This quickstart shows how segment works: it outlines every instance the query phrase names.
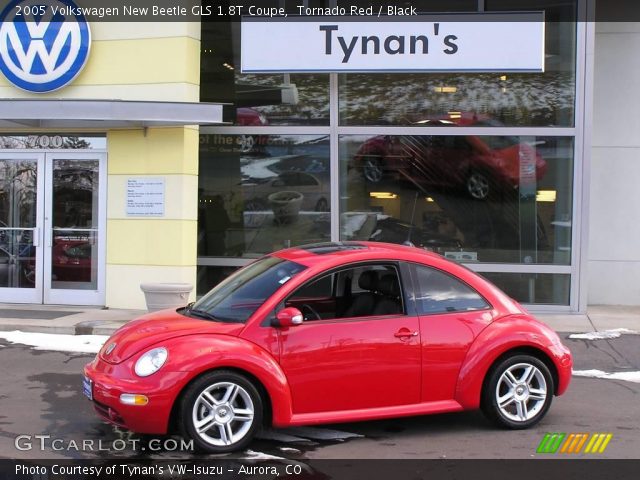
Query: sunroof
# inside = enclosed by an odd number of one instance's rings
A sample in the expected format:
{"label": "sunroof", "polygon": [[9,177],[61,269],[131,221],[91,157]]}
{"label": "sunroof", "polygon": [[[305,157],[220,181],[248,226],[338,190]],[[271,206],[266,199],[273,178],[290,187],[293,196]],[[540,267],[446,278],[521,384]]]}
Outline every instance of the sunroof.
{"label": "sunroof", "polygon": [[366,249],[366,246],[355,242],[325,242],[321,243],[309,244],[298,247],[303,250],[319,255],[335,253],[340,251],[359,250]]}

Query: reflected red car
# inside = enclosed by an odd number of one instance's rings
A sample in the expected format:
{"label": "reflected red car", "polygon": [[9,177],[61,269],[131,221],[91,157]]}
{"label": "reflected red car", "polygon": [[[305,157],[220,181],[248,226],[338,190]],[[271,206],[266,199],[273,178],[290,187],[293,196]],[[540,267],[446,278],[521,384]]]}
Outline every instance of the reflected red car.
{"label": "reflected red car", "polygon": [[54,239],[54,245],[52,249],[52,270],[55,280],[60,281],[90,282],[92,269],[92,247],[91,243],[84,240],[74,240]]}
{"label": "reflected red car", "polygon": [[[508,136],[482,135],[439,136],[429,135],[379,135],[369,139],[360,146],[354,157],[354,166],[362,170],[364,178],[369,182],[378,183],[387,175],[400,177],[423,186],[448,187],[461,187],[472,197],[479,200],[487,199],[493,189],[531,186],[534,196],[536,182],[545,175],[547,168],[546,162],[532,145],[522,142],[519,137]],[[437,126],[495,127],[501,125],[485,116],[464,113],[451,116],[444,116],[417,122],[422,125]]]}
{"label": "reflected red car", "polygon": [[280,427],[356,421],[480,409],[502,428],[522,429],[538,423],[545,415],[554,396],[564,394],[570,382],[572,357],[555,332],[525,311],[520,305],[477,274],[438,255],[417,248],[373,242],[346,242],[308,245],[279,251],[261,258],[228,277],[197,302],[186,307],[149,314],[118,329],[84,370],[83,389],[101,418],[121,427],[146,434],[165,434],[177,428],[201,450],[220,453],[244,448],[263,425]]}

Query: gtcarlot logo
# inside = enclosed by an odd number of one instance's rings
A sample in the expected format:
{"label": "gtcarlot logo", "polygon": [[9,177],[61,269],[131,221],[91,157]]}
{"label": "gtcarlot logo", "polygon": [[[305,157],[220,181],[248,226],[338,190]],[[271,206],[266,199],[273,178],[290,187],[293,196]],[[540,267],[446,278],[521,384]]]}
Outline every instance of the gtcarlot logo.
{"label": "gtcarlot logo", "polygon": [[46,434],[30,435],[25,434],[16,436],[13,444],[18,451],[56,451],[99,452],[130,451],[138,452],[147,451],[153,452],[166,451],[194,452],[193,440],[189,440],[169,438],[151,438],[143,442],[136,438],[121,438],[110,441],[91,439],[83,439],[79,440],[59,438]]}

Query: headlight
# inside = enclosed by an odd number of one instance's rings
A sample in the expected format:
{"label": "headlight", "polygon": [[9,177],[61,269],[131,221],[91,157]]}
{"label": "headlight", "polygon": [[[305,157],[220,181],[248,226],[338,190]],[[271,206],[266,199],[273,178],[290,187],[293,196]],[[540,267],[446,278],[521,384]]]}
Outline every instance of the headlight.
{"label": "headlight", "polygon": [[167,359],[168,355],[167,348],[161,347],[159,348],[155,348],[144,353],[137,361],[135,365],[135,372],[138,376],[145,377],[154,373],[160,369]]}

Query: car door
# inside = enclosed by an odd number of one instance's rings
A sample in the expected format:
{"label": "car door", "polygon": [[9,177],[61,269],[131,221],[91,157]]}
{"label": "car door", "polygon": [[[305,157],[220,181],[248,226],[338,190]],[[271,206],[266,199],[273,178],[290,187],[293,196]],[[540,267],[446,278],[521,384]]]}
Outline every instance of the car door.
{"label": "car door", "polygon": [[492,321],[491,306],[480,294],[459,279],[444,271],[424,265],[411,264],[411,268],[414,280],[414,288],[415,306],[420,319],[423,371],[422,395],[423,402],[449,400],[453,399],[460,369],[471,345],[477,336]]}
{"label": "car door", "polygon": [[[418,403],[420,398],[421,369],[419,319],[408,306],[402,287],[403,281],[398,264],[382,263],[350,266],[335,277],[338,283],[333,290],[335,297],[334,305],[344,305],[345,296],[349,296],[352,302],[371,294],[371,309],[355,312],[343,307],[333,313],[329,318],[305,313],[305,319],[301,325],[279,330],[280,362],[292,392],[294,414],[375,408]],[[384,278],[396,275],[398,310],[376,310],[376,306],[394,304],[395,300],[360,279],[365,271],[372,271]],[[322,275],[313,281],[322,281]],[[301,288],[309,289],[309,283]],[[344,283],[347,278],[351,286]]]}

